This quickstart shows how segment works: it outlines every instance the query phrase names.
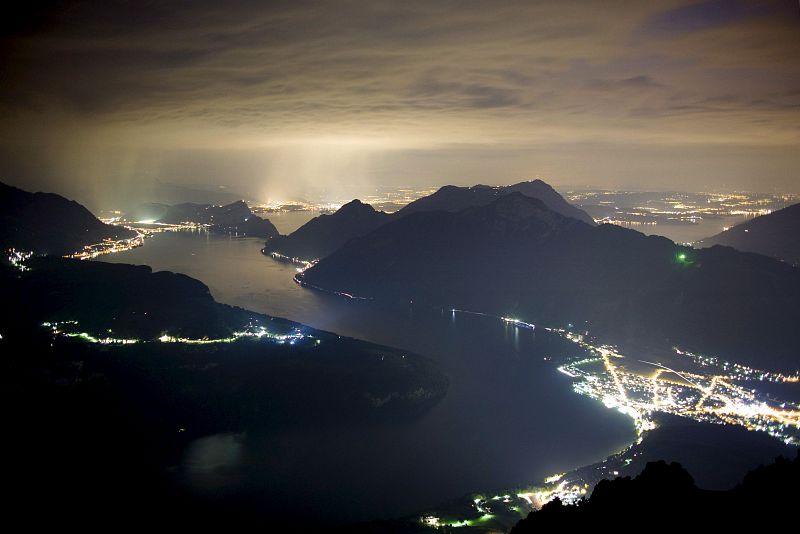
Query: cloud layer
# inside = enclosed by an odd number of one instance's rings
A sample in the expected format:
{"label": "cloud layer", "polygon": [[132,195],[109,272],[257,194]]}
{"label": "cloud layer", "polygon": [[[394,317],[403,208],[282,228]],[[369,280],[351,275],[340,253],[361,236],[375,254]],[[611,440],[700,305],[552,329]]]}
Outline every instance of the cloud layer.
{"label": "cloud layer", "polygon": [[104,190],[104,185],[154,180],[224,184],[262,196],[311,187],[335,188],[349,182],[365,187],[377,184],[500,182],[540,174],[560,183],[663,188],[798,188],[800,129],[800,8],[796,1],[616,2],[343,1],[331,2],[63,2],[40,5],[4,29],[2,57],[4,83],[0,87],[0,145],[3,179],[77,191]]}

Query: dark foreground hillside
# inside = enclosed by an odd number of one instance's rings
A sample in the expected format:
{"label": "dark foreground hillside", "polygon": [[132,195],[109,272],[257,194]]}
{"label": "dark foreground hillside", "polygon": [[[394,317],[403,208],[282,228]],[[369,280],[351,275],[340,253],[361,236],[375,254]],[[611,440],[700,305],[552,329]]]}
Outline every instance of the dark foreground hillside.
{"label": "dark foreground hillside", "polygon": [[604,480],[597,485],[589,498],[574,505],[565,505],[558,500],[554,500],[518,523],[511,532],[521,534],[558,530],[572,533],[578,529],[596,529],[603,525],[621,531],[648,530],[657,525],[658,529],[669,528],[692,531],[701,527],[711,528],[718,533],[722,527],[741,527],[758,524],[772,528],[789,527],[800,495],[800,454],[793,460],[778,458],[774,464],[760,467],[748,473],[736,488],[728,491],[710,491],[698,489],[689,473],[678,463],[650,462],[638,476]]}
{"label": "dark foreground hillside", "polygon": [[[10,382],[37,374],[46,383],[84,384],[96,375],[114,384],[117,394],[130,386],[127,397],[134,404],[142,404],[149,390],[164,398],[164,408],[151,411],[164,419],[174,412],[176,424],[181,420],[201,421],[192,426],[218,431],[237,431],[247,427],[281,421],[325,418],[362,420],[379,419],[384,415],[419,413],[439,401],[447,383],[432,362],[421,356],[321,331],[296,323],[217,303],[204,284],[187,276],[165,272],[153,273],[149,267],[40,257],[28,261],[26,272],[0,265],[0,286],[6,305],[2,311],[2,338],[9,372],[4,375]],[[21,375],[13,370],[19,366],[31,372]],[[66,366],[67,372],[62,377],[58,361]],[[68,370],[76,360],[81,362],[78,369]],[[50,355],[42,360],[41,350]]]}
{"label": "dark foreground hillside", "polygon": [[[5,300],[0,315],[0,411],[5,429],[0,451],[10,464],[4,471],[6,521],[23,521],[30,527],[71,525],[84,529],[116,530],[123,526],[207,527],[215,522],[228,528],[240,525],[269,527],[303,524],[302,518],[270,516],[258,498],[230,498],[186,493],[178,483],[180,458],[191,442],[207,435],[229,434],[243,440],[248,434],[271,436],[306,429],[356,427],[391,423],[421,416],[444,397],[448,382],[432,361],[412,353],[349,338],[217,303],[200,281],[171,273],[154,273],[147,267],[46,258],[30,259],[26,271],[0,264],[0,289]],[[242,332],[263,332],[264,336],[236,336]],[[59,322],[58,327],[44,327],[43,323]]]}

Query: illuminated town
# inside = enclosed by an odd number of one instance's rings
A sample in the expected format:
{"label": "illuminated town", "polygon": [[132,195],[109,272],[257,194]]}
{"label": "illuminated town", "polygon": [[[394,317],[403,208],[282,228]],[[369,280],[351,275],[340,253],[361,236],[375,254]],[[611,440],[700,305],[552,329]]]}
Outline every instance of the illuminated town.
{"label": "illuminated town", "polygon": [[88,245],[81,250],[65,257],[83,260],[93,259],[99,256],[126,251],[143,245],[146,238],[162,232],[189,231],[204,231],[207,226],[188,222],[180,224],[167,224],[150,221],[127,221],[118,217],[101,219],[104,223],[123,227],[137,233],[134,237],[116,240],[112,239],[106,239],[99,243]]}
{"label": "illuminated town", "polygon": [[262,340],[267,340],[277,344],[285,344],[294,345],[299,342],[306,340],[314,345],[318,345],[322,342],[310,335],[303,334],[298,326],[286,332],[273,332],[262,326],[250,323],[241,330],[233,332],[230,336],[221,338],[188,338],[176,336],[165,333],[156,339],[145,340],[126,338],[119,338],[109,335],[103,336],[96,334],[91,334],[80,329],[78,321],[70,320],[53,322],[45,322],[41,325],[48,329],[54,337],[74,338],[88,343],[95,344],[118,346],[149,342],[171,343],[193,345],[202,345],[232,343],[243,339]]}
{"label": "illuminated town", "polygon": [[304,211],[326,213],[336,211],[344,204],[356,197],[363,202],[371,205],[377,210],[388,212],[393,212],[418,199],[434,193],[438,188],[434,187],[428,187],[418,188],[406,186],[399,187],[377,187],[369,192],[357,191],[347,192],[343,191],[338,194],[325,193],[309,200],[269,200],[265,202],[257,200],[248,203],[254,214],[268,217],[270,213],[292,211]]}
{"label": "illuminated town", "polygon": [[[294,257],[290,257],[273,251],[268,254],[275,260],[294,264],[297,266],[296,269],[299,274],[314,265],[318,260],[308,261],[300,258]],[[264,252],[262,248],[262,253]]]}
{"label": "illuminated town", "polygon": [[[601,190],[573,190],[564,194],[566,198],[586,211],[599,223],[609,223],[634,228],[647,233],[659,233],[680,242],[692,242],[727,230],[732,226],[754,217],[768,214],[800,201],[800,196],[789,194],[772,195],[747,192],[714,193],[652,192]],[[699,233],[692,233],[693,239],[678,239],[677,235],[686,235],[686,232],[675,231],[681,227],[695,227]]]}
{"label": "illuminated town", "polygon": [[6,259],[11,266],[20,271],[26,271],[31,269],[24,263],[33,256],[33,253],[28,251],[22,251],[11,248],[6,251]]}
{"label": "illuminated town", "polygon": [[753,382],[798,382],[798,376],[764,371],[726,362],[718,358],[702,356],[675,348],[674,354],[664,359],[668,364],[626,357],[611,346],[590,344],[582,335],[563,330],[551,330],[578,344],[590,354],[589,358],[567,363],[557,369],[575,380],[573,387],[576,392],[602,402],[608,407],[617,409],[633,419],[640,434],[654,427],[650,417],[656,411],[689,418],[703,422],[739,425],[754,431],[764,431],[788,444],[800,445],[800,406],[794,403],[777,400],[753,387],[743,387],[743,383],[754,386]]}
{"label": "illuminated town", "polygon": [[[752,431],[765,432],[789,445],[800,446],[800,404],[781,400],[757,389],[758,383],[798,383],[800,375],[765,371],[725,361],[717,357],[700,355],[675,347],[670,354],[659,355],[657,362],[624,355],[614,346],[595,343],[587,333],[577,333],[568,329],[539,327],[574,343],[583,350],[583,356],[561,363],[556,369],[573,380],[573,390],[631,418],[636,431],[636,442],[599,464],[549,476],[540,484],[490,496],[472,495],[468,512],[463,506],[425,514],[418,518],[421,524],[435,529],[469,527],[488,530],[508,528],[521,518],[556,498],[565,503],[575,503],[587,495],[599,480],[620,475],[615,467],[631,464],[632,448],[641,443],[644,435],[657,426],[654,414],[664,413],[712,424],[737,425]],[[452,315],[462,313],[492,317],[521,328],[535,330],[536,326],[514,317],[496,317],[485,313],[451,309]]]}

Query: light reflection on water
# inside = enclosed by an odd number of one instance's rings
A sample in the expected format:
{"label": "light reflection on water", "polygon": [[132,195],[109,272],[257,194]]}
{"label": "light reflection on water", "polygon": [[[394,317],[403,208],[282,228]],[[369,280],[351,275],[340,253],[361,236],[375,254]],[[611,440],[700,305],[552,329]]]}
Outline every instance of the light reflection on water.
{"label": "light reflection on water", "polygon": [[232,490],[241,483],[241,471],[242,467],[244,434],[225,433],[213,435],[198,439],[189,444],[184,456],[183,469],[187,481],[199,492],[218,494]]}
{"label": "light reflection on water", "polygon": [[232,438],[230,434],[205,438],[188,447],[182,469],[186,483],[196,491],[256,496],[265,513],[302,513],[306,519],[349,521],[406,515],[471,492],[534,483],[550,474],[597,461],[627,444],[635,436],[630,420],[570,391],[570,382],[542,358],[575,349],[546,335],[483,317],[453,313],[448,309],[387,308],[371,303],[350,301],[306,290],[292,282],[294,267],[260,255],[261,240],[169,233],[150,238],[143,247],[101,259],[108,261],[151,265],[154,269],[181,272],[205,282],[217,300],[268,314],[284,317],[326,330],[420,353],[438,360],[451,381],[447,397],[429,413],[414,422],[366,428],[308,428]]}

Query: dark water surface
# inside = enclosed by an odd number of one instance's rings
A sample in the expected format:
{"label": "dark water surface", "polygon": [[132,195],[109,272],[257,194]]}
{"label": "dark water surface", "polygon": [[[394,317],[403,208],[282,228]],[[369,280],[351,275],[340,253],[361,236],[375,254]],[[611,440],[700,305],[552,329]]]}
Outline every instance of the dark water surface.
{"label": "dark water surface", "polygon": [[543,477],[603,459],[635,439],[630,419],[571,392],[570,383],[545,357],[574,353],[577,348],[547,334],[514,327],[493,319],[408,306],[394,307],[345,300],[303,289],[291,281],[296,268],[259,254],[264,242],[198,233],[167,233],[150,238],[142,248],[101,258],[105,261],[151,265],[154,269],[185,273],[207,284],[218,301],[305,323],[313,327],[413,351],[436,359],[451,381],[447,397],[426,416],[412,422],[360,428],[301,429],[264,435],[215,435],[195,441],[188,448],[178,472],[189,489],[202,494],[253,500],[264,513],[299,514],[306,520],[345,522],[407,515],[474,491],[506,488],[540,482]]}

